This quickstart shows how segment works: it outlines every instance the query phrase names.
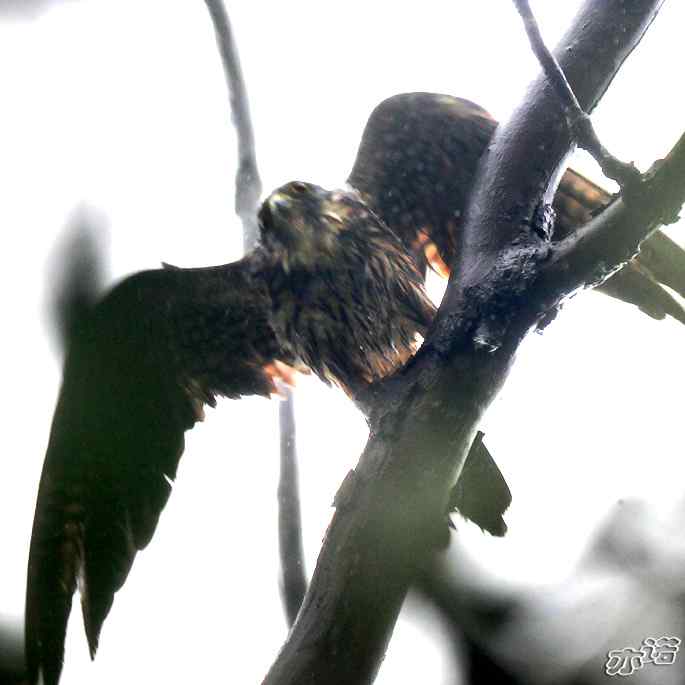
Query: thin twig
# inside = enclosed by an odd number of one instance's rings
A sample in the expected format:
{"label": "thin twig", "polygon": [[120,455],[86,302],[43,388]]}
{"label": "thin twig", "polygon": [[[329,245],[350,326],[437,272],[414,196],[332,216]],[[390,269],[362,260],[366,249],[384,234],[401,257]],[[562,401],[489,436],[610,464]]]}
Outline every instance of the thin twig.
{"label": "thin twig", "polygon": [[239,56],[228,16],[222,0],[205,0],[208,9],[212,19],[230,96],[231,114],[236,131],[238,147],[238,169],[236,175],[236,194],[235,209],[243,224],[243,239],[245,253],[254,248],[258,239],[257,210],[262,188],[256,160],[254,137],[246,88],[241,69]]}
{"label": "thin twig", "polygon": [[639,181],[642,177],[633,163],[627,164],[617,159],[602,145],[595,131],[590,117],[581,107],[575,94],[557,60],[545,44],[534,16],[527,0],[513,0],[521,16],[533,51],[541,65],[545,74],[552,85],[560,101],[573,136],[578,145],[590,153],[600,166],[605,176],[617,182],[623,189]]}
{"label": "thin twig", "polygon": [[[258,239],[257,210],[262,187],[257,165],[254,136],[246,87],[242,74],[237,46],[232,31],[229,19],[222,0],[205,0],[212,19],[221,56],[230,97],[231,112],[237,135],[239,162],[236,177],[236,212],[243,223],[243,240],[245,253],[254,248]],[[280,405],[279,411],[280,451],[280,481],[278,493],[279,511],[279,533],[283,603],[290,626],[294,621],[306,590],[302,544],[301,522],[295,441],[295,425],[293,395],[288,388],[286,399]]]}
{"label": "thin twig", "polygon": [[296,427],[292,391],[288,387],[286,400],[280,403],[279,411],[280,433],[280,479],[278,489],[279,517],[279,542],[281,565],[281,592],[288,625],[292,626],[302,603],[307,587],[304,565],[303,553],[296,442]]}

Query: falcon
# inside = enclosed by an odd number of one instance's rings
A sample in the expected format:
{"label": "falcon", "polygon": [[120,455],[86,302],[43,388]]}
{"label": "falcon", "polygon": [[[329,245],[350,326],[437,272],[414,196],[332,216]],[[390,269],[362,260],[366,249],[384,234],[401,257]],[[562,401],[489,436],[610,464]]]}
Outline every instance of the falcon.
{"label": "falcon", "polygon": [[416,349],[416,336],[425,334],[435,314],[435,307],[425,293],[422,276],[416,264],[399,239],[365,204],[355,192],[327,191],[311,184],[293,182],[271,195],[261,208],[259,218],[262,228],[262,247],[255,254],[261,279],[266,285],[271,301],[271,322],[276,334],[293,357],[301,361],[326,382],[334,382],[351,394],[361,386],[383,378],[407,360]]}
{"label": "falcon", "polygon": [[[170,493],[184,444],[184,433],[203,417],[203,405],[214,406],[217,396],[271,395],[290,365],[305,364],[325,382],[337,384],[354,397],[362,387],[389,376],[411,356],[435,313],[422,285],[427,265],[445,272],[457,249],[462,217],[475,168],[497,125],[491,116],[472,103],[447,96],[417,93],[387,99],[372,113],[346,190],[329,191],[300,181],[287,184],[267,197],[259,213],[261,244],[239,262],[190,270],[173,267],[133,274],[96,303],[79,291],[79,306],[65,307],[69,347],[40,483],[29,557],[26,612],[26,651],[29,683],[57,684],[61,673],[66,626],[77,582],[91,655],[96,651],[102,625],[137,553],[149,543]],[[681,306],[660,284],[685,292],[683,252],[658,232],[644,245],[641,254],[602,286],[607,292],[632,303],[658,319],[668,314],[685,322]],[[506,531],[501,515],[512,499],[504,480],[478,438],[450,503],[493,535]],[[557,239],[608,201],[610,196],[571,170],[564,176],[556,199]]]}
{"label": "falcon", "polygon": [[[485,109],[470,101],[447,95],[417,92],[392,96],[378,105],[369,118],[348,183],[359,191],[365,202],[399,236],[414,255],[424,272],[429,265],[443,275],[447,274],[457,252],[464,211],[479,161],[490,143],[498,123]],[[660,230],[642,244],[640,253],[596,289],[637,307],[652,318],[661,319],[668,315],[685,324],[685,310],[663,285],[685,297],[685,252]],[[557,216],[553,240],[561,240],[575,227],[584,223],[611,200],[611,196],[601,188],[569,168],[562,177],[553,205]]]}
{"label": "falcon", "polygon": [[[29,682],[36,683],[40,673],[46,685],[57,684],[62,666],[65,633],[73,595],[78,582],[87,639],[94,656],[103,623],[137,553],[149,543],[168,498],[184,444],[184,433],[203,417],[203,405],[214,406],[217,396],[270,395],[283,364],[304,363],[327,383],[336,383],[349,392],[383,377],[403,363],[415,349],[417,335],[425,334],[436,310],[424,291],[421,273],[399,240],[352,191],[328,191],[310,184],[293,182],[277,190],[263,203],[260,213],[261,245],[242,260],[222,266],[188,269],[171,267],[139,273],[125,279],[77,321],[69,321],[70,342],[39,489],[29,557],[26,614],[26,646]],[[86,299],[80,291],[77,310],[83,310]]]}

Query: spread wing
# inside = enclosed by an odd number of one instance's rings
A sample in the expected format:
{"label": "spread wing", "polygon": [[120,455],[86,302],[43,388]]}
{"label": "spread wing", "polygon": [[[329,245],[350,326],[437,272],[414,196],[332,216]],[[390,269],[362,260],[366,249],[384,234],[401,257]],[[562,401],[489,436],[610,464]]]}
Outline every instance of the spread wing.
{"label": "spread wing", "polygon": [[80,588],[83,614],[91,655],[96,651],[101,626],[111,607],[115,592],[123,585],[136,554],[149,543],[168,498],[184,446],[184,434],[202,415],[202,403],[214,404],[216,395],[269,394],[273,385],[262,369],[280,353],[268,320],[270,300],[253,275],[249,257],[228,266],[191,270],[170,268],[139,273],[121,282],[72,329],[62,385],[54,417],[39,489],[30,549],[26,612],[26,647],[29,682],[34,685],[42,672],[45,685],[56,685],[61,670],[66,626],[76,585]]}
{"label": "spread wing", "polygon": [[[469,101],[448,96],[426,93],[411,93],[394,96],[381,103],[371,115],[364,132],[349,183],[361,192],[368,204],[400,236],[425,269],[425,244],[427,237],[435,244],[442,260],[449,265],[458,247],[462,218],[478,162],[494,133],[497,123],[484,109]],[[663,318],[667,313],[685,324],[685,310],[661,285],[668,285],[685,297],[685,252],[662,233],[657,231],[643,246],[639,255],[599,288],[608,294],[635,305],[654,318]],[[563,177],[553,204],[557,212],[555,239],[562,237],[610,200],[608,193],[570,169]]]}

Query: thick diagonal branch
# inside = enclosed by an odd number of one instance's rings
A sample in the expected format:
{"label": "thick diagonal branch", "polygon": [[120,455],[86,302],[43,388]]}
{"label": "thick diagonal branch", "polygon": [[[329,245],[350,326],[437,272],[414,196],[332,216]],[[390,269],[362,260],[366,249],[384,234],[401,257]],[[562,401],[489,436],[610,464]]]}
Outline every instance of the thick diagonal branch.
{"label": "thick diagonal branch", "polygon": [[[530,307],[528,295],[539,274],[545,233],[534,230],[544,217],[538,209],[573,141],[546,80],[536,83],[508,125],[502,126],[482,165],[465,223],[463,245],[435,324],[417,357],[396,377],[386,382],[371,417],[371,435],[356,469],[345,481],[336,498],[336,511],[326,537],[309,590],[292,631],[265,681],[267,685],[359,684],[373,681],[409,584],[429,556],[447,504],[448,493],[461,468],[481,415],[503,384],[520,340],[541,315]],[[589,111],[602,95],[623,61],[639,41],[661,5],[659,0],[588,0],[560,47],[561,64],[584,110]]]}

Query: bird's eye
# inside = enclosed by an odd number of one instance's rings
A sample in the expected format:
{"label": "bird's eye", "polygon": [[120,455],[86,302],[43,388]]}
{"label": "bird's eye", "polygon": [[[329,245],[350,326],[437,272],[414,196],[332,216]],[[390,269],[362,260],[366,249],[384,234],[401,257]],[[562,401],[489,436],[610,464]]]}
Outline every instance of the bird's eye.
{"label": "bird's eye", "polygon": [[306,184],[302,182],[298,181],[295,181],[291,183],[291,189],[297,193],[302,193],[306,192],[307,188]]}

